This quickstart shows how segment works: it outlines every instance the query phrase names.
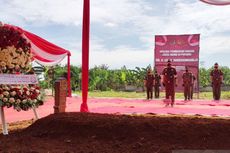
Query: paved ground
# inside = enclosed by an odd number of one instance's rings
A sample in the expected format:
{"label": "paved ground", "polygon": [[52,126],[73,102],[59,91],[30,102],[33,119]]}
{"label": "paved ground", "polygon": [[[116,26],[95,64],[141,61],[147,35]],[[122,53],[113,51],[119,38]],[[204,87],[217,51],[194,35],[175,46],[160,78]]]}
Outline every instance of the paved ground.
{"label": "paved ground", "polygon": [[[113,98],[88,98],[88,105],[90,112],[101,113],[105,113],[128,114],[144,114],[148,113],[153,114],[177,114],[194,115],[215,116],[230,117],[230,100],[224,100],[216,102],[217,101],[203,100],[194,100],[189,102],[185,102],[181,100],[176,100],[176,104],[173,108],[169,107],[165,107],[163,100],[149,100],[149,101],[142,99],[135,99]],[[9,107],[9,109],[5,108],[5,114],[7,123],[12,122],[24,120],[28,120],[34,118],[34,114],[32,110],[24,112],[25,111],[18,112]],[[40,117],[44,117],[54,112],[53,106],[54,106],[54,97],[48,97],[44,105],[38,108],[37,111]],[[67,98],[67,103],[66,112],[79,112],[81,102],[81,98],[75,96],[71,98]]]}

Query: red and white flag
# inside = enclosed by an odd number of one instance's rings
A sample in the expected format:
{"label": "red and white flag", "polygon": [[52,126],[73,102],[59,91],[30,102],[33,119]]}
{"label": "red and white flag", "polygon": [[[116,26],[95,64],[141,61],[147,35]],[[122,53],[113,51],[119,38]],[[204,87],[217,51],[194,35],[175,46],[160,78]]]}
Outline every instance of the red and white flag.
{"label": "red and white flag", "polygon": [[230,0],[199,0],[208,4],[215,5],[230,5]]}

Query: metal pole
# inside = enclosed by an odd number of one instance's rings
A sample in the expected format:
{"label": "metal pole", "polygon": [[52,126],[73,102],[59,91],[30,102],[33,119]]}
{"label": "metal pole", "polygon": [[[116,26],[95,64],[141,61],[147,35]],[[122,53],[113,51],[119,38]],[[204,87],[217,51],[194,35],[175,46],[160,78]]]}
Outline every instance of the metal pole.
{"label": "metal pole", "polygon": [[39,118],[39,116],[36,110],[36,107],[32,107],[35,117],[35,120],[38,120]]}

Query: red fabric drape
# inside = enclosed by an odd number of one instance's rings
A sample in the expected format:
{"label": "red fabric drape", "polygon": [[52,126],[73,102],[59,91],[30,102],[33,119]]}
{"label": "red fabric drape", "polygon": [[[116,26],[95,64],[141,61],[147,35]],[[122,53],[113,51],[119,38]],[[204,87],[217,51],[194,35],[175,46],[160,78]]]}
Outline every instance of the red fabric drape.
{"label": "red fabric drape", "polygon": [[43,50],[50,54],[58,55],[65,54],[65,53],[70,54],[70,52],[64,49],[49,42],[44,39],[43,39],[40,37],[39,37],[36,35],[27,31],[23,30],[24,33],[27,38],[35,45],[42,50]]}
{"label": "red fabric drape", "polygon": [[68,88],[68,96],[71,97],[72,95],[71,89],[70,70],[70,58],[71,54],[69,51],[62,48],[53,44],[42,38],[38,36],[19,27],[7,24],[4,24],[4,26],[11,28],[21,33],[24,38],[31,44],[31,51],[33,55],[33,60],[35,60],[39,63],[43,65],[55,65],[62,61],[67,55],[68,57],[68,74],[67,78]]}
{"label": "red fabric drape", "polygon": [[33,58],[42,64],[43,62],[43,64],[48,63],[46,64],[52,63],[51,65],[59,63],[66,55],[68,56],[67,71],[67,87],[68,92],[67,96],[70,97],[72,97],[71,87],[70,68],[70,56],[71,56],[70,52],[64,49],[49,42],[36,35],[25,30],[23,30],[23,32],[26,37],[32,44],[32,48],[31,48],[33,56]]}
{"label": "red fabric drape", "polygon": [[55,65],[62,61],[67,55],[68,57],[68,74],[67,79],[68,93],[68,97],[71,97],[72,95],[71,88],[70,69],[70,58],[71,54],[69,51],[62,48],[53,44],[42,38],[38,36],[19,27],[7,24],[4,24],[4,26],[11,28],[12,28],[22,34],[22,35],[31,45],[31,51],[33,55],[33,60],[35,60],[39,63],[43,65]]}
{"label": "red fabric drape", "polygon": [[230,0],[199,0],[208,4],[215,5],[230,5]]}
{"label": "red fabric drape", "polygon": [[89,75],[88,77],[89,67],[89,40],[90,22],[90,0],[84,0],[83,9],[83,21],[82,38],[82,102],[80,110],[82,112],[88,112],[87,100],[88,94],[88,81]]}

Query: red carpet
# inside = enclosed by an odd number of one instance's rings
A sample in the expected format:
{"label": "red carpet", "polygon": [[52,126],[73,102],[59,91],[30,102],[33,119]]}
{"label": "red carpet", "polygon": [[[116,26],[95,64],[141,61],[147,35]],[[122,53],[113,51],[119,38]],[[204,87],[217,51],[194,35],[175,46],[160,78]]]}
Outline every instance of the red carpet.
{"label": "red carpet", "polygon": [[[176,100],[174,108],[168,107],[164,107],[164,104],[162,100],[149,100],[149,101],[141,99],[134,99],[112,98],[88,98],[88,105],[90,112],[101,113],[106,113],[129,114],[144,114],[148,113],[153,114],[179,114],[192,115],[211,116],[215,116],[230,117],[230,100],[213,101],[209,100],[194,100],[186,103],[181,100]],[[25,111],[18,112],[10,108],[5,108],[5,114],[7,123],[17,121],[26,120],[34,118],[34,115],[32,110],[24,112]],[[38,108],[37,111],[40,117],[43,117],[53,113],[54,111],[53,107],[54,105],[54,99],[50,96],[46,101],[44,105]],[[80,97],[73,97],[71,98],[67,98],[67,105],[66,112],[79,112],[80,109],[81,99]]]}

